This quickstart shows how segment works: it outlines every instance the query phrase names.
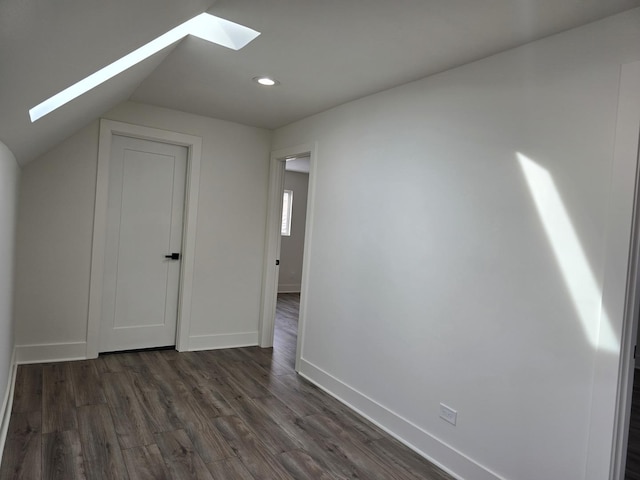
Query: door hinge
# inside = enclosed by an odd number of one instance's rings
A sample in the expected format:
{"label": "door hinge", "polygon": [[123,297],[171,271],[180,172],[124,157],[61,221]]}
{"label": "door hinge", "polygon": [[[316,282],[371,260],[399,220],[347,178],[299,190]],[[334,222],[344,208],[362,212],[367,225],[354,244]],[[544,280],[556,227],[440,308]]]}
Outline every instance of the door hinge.
{"label": "door hinge", "polygon": [[636,346],[635,344],[633,354],[633,358],[636,359],[637,348],[637,344]]}
{"label": "door hinge", "polygon": [[276,266],[280,265],[280,260],[278,259],[276,259]]}

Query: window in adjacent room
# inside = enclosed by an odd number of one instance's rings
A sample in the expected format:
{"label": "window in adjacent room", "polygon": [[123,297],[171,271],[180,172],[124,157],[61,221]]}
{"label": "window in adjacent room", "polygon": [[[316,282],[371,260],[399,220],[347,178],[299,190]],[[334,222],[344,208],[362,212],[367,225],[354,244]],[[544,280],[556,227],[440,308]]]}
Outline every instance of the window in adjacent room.
{"label": "window in adjacent room", "polygon": [[281,235],[286,236],[290,236],[291,228],[291,217],[293,197],[293,190],[284,190],[283,199],[282,221],[281,226]]}

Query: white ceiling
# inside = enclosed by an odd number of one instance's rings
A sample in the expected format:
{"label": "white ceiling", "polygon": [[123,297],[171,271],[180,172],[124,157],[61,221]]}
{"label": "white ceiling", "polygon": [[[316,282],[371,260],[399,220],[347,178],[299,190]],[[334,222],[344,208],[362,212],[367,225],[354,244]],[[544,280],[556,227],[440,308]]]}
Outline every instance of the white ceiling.
{"label": "white ceiling", "polygon": [[286,160],[285,166],[285,170],[288,171],[308,174],[310,171],[310,156],[300,157]]}
{"label": "white ceiling", "polygon": [[[0,0],[0,140],[7,144],[21,163],[26,163],[126,99],[273,129],[342,103],[475,60],[557,32],[587,23],[640,5],[640,0],[220,0],[55,0]],[[189,37],[31,125],[27,110],[48,97],[203,11],[249,26],[263,33],[239,53]],[[258,74],[274,75],[282,85],[269,89],[259,87],[250,80]]]}

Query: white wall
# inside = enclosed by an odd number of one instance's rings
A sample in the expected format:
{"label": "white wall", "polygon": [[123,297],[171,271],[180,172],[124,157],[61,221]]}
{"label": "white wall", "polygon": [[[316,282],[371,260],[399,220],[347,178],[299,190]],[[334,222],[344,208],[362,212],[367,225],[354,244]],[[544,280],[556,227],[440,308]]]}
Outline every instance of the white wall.
{"label": "white wall", "polygon": [[86,339],[91,249],[97,158],[98,123],[94,122],[34,161],[24,166],[21,181],[18,221],[18,241],[16,267],[16,344],[20,346],[50,344],[82,344]]}
{"label": "white wall", "polygon": [[[598,412],[590,412],[596,349],[591,334],[599,325],[606,231],[621,64],[640,60],[640,10],[636,10],[518,48],[451,71],[352,102],[275,131],[273,150],[311,142],[318,144],[312,224],[313,232],[302,351],[301,372],[347,401],[461,477],[472,479],[585,479],[589,423]],[[567,231],[555,228],[547,236],[516,152],[524,154],[550,175],[570,220]],[[553,204],[554,192],[535,184],[544,217],[561,223],[560,207]],[[459,411],[455,428],[437,417],[440,401]],[[573,228],[580,244],[572,244],[569,229]],[[570,261],[563,271],[557,258]],[[582,247],[586,262],[574,254]]]}
{"label": "white wall", "polygon": [[[105,115],[109,119],[200,136],[203,141],[190,340],[190,348],[206,348],[247,343],[257,344],[271,132],[265,130],[127,101]],[[81,356],[87,332],[88,297],[99,128],[97,120],[25,167],[21,182],[21,199],[19,215],[16,302],[17,327],[16,340],[21,361]]]}
{"label": "white wall", "polygon": [[7,426],[2,423],[7,405],[12,368],[12,358],[14,347],[14,322],[13,307],[15,227],[16,219],[20,170],[12,153],[4,144],[0,141],[0,458],[2,446],[2,431]]}
{"label": "white wall", "polygon": [[302,277],[302,264],[304,247],[308,184],[308,174],[299,172],[285,171],[284,189],[293,191],[292,219],[290,236],[281,236],[280,263],[278,285],[278,292],[300,292]]}

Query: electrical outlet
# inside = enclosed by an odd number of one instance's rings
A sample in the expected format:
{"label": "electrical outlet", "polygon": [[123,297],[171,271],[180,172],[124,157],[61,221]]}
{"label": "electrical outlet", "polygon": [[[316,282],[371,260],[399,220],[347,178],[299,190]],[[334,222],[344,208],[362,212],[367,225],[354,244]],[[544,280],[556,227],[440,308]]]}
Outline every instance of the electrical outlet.
{"label": "electrical outlet", "polygon": [[457,419],[457,412],[451,408],[441,403],[440,404],[440,418],[455,426]]}

